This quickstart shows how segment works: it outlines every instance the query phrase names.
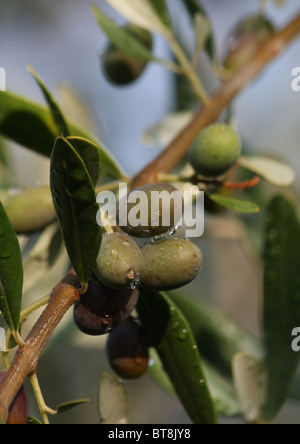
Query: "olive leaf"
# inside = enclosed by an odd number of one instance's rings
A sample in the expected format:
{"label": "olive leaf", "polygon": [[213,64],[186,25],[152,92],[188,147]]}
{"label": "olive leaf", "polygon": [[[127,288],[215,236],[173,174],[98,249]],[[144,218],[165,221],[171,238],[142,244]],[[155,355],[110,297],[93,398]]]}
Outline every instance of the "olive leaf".
{"label": "olive leaf", "polygon": [[[1,96],[0,107],[0,134],[9,139],[31,150],[47,157],[51,157],[54,143],[58,135],[57,127],[53,119],[51,111],[47,108],[22,97],[7,92]],[[103,179],[107,177],[111,177],[117,179],[124,177],[124,173],[118,163],[104,145],[96,140],[95,137],[90,134],[68,120],[67,123],[71,135],[89,140],[96,145],[99,151],[100,161],[100,177]]]}
{"label": "olive leaf", "polygon": [[300,326],[300,283],[299,274],[300,252],[300,224],[296,210],[293,204],[283,196],[279,195],[272,199],[267,208],[265,218],[265,247],[264,256],[265,260],[264,283],[264,301],[263,322],[266,353],[266,362],[269,380],[266,405],[264,409],[265,419],[270,422],[279,411],[286,399],[299,362],[300,355],[292,350],[292,332],[294,328]]}
{"label": "olive leaf", "polygon": [[259,206],[254,202],[234,198],[226,196],[219,194],[215,193],[217,194],[209,194],[209,198],[216,203],[221,205],[225,207],[226,208],[242,213],[250,214],[259,212],[260,210]]}
{"label": "olive leaf", "polygon": [[22,258],[19,243],[14,230],[4,210],[2,203],[0,203],[0,309],[2,314],[10,329],[14,332],[18,331],[20,320],[20,315],[22,299],[23,275],[23,271]]}
{"label": "olive leaf", "polygon": [[282,186],[286,187],[292,185],[296,179],[296,175],[294,169],[280,161],[266,157],[257,156],[249,157],[244,156],[240,156],[238,160],[238,164],[242,167],[259,175],[271,183],[277,186]]}
{"label": "olive leaf", "polygon": [[61,137],[56,140],[51,159],[51,165],[50,184],[55,208],[65,244],[69,257],[81,283],[84,284],[88,282],[91,276],[97,257],[101,242],[101,230],[96,221],[97,210],[99,209],[96,200],[95,191],[91,179],[83,161],[68,139]]}
{"label": "olive leaf", "polygon": [[162,362],[164,368],[173,384],[174,388],[186,411],[194,423],[201,424],[216,424],[216,412],[208,388],[206,378],[203,371],[199,351],[197,347],[196,342],[188,322],[179,309],[165,293],[149,292],[141,291],[137,308],[139,316],[150,340],[152,345],[156,348]]}
{"label": "olive leaf", "polygon": [[159,16],[162,22],[169,28],[171,28],[172,27],[171,20],[168,8],[165,0],[150,0],[151,3],[154,8]]}
{"label": "olive leaf", "polygon": [[65,119],[61,110],[46,86],[42,80],[32,67],[28,66],[27,68],[33,77],[40,87],[47,102],[50,110],[52,114],[53,119],[57,127],[57,136],[63,133],[65,137],[69,136],[69,130]]}
{"label": "olive leaf", "polygon": [[106,373],[102,373],[101,379],[99,387],[98,402],[98,411],[101,423],[102,424],[128,424],[129,407],[128,400],[125,388],[122,382],[116,377]]}
{"label": "olive leaf", "polygon": [[61,404],[57,406],[57,414],[65,413],[65,412],[73,409],[83,404],[89,403],[90,401],[90,399],[79,399],[77,400],[69,401]]}

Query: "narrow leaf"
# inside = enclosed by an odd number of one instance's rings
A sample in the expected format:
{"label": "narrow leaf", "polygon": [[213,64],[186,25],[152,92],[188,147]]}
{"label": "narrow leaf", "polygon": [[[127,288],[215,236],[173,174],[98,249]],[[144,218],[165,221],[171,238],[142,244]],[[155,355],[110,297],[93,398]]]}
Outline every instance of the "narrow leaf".
{"label": "narrow leaf", "polygon": [[100,169],[100,151],[96,144],[86,139],[78,137],[68,137],[67,139],[76,151],[83,161],[88,172],[95,187],[98,181]]}
{"label": "narrow leaf", "polygon": [[146,29],[151,32],[155,32],[159,33],[163,35],[167,38],[169,38],[170,32],[168,28],[160,18],[150,0],[126,0],[126,2],[123,0],[106,0],[108,4],[114,8],[118,13],[124,17],[130,22],[136,25]]}
{"label": "narrow leaf", "polygon": [[123,383],[116,377],[106,373],[102,373],[99,389],[98,404],[98,410],[100,419],[102,424],[128,424],[129,408],[127,395]]}
{"label": "narrow leaf", "polygon": [[89,403],[90,401],[90,399],[78,399],[80,400],[75,400],[67,402],[60,404],[57,408],[57,413],[59,414],[64,413],[77,407],[83,404]]}
{"label": "narrow leaf", "polygon": [[245,419],[248,423],[257,424],[262,422],[263,418],[262,412],[266,399],[267,377],[267,373],[265,365],[252,356],[244,353],[239,353],[233,357],[233,377],[236,390],[239,400],[242,412]]}
{"label": "narrow leaf", "polygon": [[164,293],[152,293],[142,292],[138,304],[138,312],[141,320],[153,345],[157,350],[164,367],[175,389],[178,396],[187,412],[194,423],[201,424],[216,424],[216,415],[213,403],[207,386],[207,382],[203,371],[199,352],[193,335],[190,327],[186,319],[170,298]]}
{"label": "narrow leaf", "polygon": [[154,8],[162,21],[168,28],[171,28],[171,20],[168,8],[165,0],[150,0],[151,3]]}
{"label": "narrow leaf", "polygon": [[97,6],[93,6],[92,9],[98,23],[101,28],[113,44],[115,46],[124,52],[135,58],[140,59],[146,61],[155,61],[156,59],[152,54],[152,52],[140,41],[131,33],[123,27],[118,26],[100,10]]}
{"label": "narrow leaf", "polygon": [[296,178],[295,170],[283,163],[277,160],[265,157],[249,157],[241,156],[238,161],[239,165],[242,167],[259,175],[271,183],[278,186],[283,186],[287,187],[293,184]]}
{"label": "narrow leaf", "polygon": [[[9,139],[46,157],[51,157],[51,155],[56,138],[60,135],[54,122],[50,110],[44,107],[19,96],[7,92],[1,96],[0,107],[0,134]],[[99,151],[100,161],[100,174],[101,178],[112,177],[118,179],[122,178],[124,175],[119,165],[103,144],[99,142],[90,134],[71,122],[67,121],[68,127],[72,135],[84,138],[93,142],[97,147]]]}
{"label": "narrow leaf", "polygon": [[101,230],[96,221],[96,215],[99,208],[96,202],[95,191],[90,177],[83,161],[69,141],[62,136],[56,140],[51,160],[51,169],[50,184],[55,208],[65,244],[69,257],[81,283],[88,283],[94,267],[101,242]]}
{"label": "narrow leaf", "polygon": [[267,400],[265,408],[265,419],[270,422],[279,411],[287,397],[289,388],[299,362],[300,355],[292,350],[292,332],[294,328],[300,326],[300,282],[299,275],[300,253],[300,225],[295,208],[289,200],[282,196],[277,196],[270,203],[267,209],[265,225],[265,245],[264,300],[264,333],[267,356],[266,361],[269,377]]}
{"label": "narrow leaf", "polygon": [[69,132],[67,124],[65,119],[58,105],[42,80],[31,66],[28,66],[28,70],[31,74],[40,87],[46,100],[52,115],[54,121],[57,127],[57,137],[62,133],[65,137],[69,136]]}
{"label": "narrow leaf", "polygon": [[220,194],[211,194],[210,193],[209,198],[215,202],[229,209],[242,213],[250,214],[259,212],[260,210],[259,206],[254,202],[243,200],[225,196]]}
{"label": "narrow leaf", "polygon": [[21,253],[19,243],[14,230],[6,214],[2,204],[0,202],[0,309],[5,320],[12,331],[17,331],[19,327],[22,297],[23,277],[23,269]]}

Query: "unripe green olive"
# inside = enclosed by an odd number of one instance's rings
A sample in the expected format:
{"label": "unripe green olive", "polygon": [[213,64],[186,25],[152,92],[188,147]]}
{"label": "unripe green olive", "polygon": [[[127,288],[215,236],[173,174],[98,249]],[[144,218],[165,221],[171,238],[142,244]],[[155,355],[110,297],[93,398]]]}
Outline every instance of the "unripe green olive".
{"label": "unripe green olive", "polygon": [[140,250],[136,243],[127,234],[117,232],[112,234],[107,234],[103,237],[102,242],[96,263],[95,273],[99,281],[111,288],[121,289],[124,288],[132,288],[139,285],[139,281],[143,270],[143,258]]}
{"label": "unripe green olive", "polygon": [[227,172],[237,161],[241,153],[241,142],[239,137],[235,131],[228,125],[224,124],[213,124],[202,131],[195,139],[190,152],[190,161],[197,174],[209,177],[217,177]]}
{"label": "unripe green olive", "polygon": [[262,15],[253,16],[247,17],[238,24],[229,37],[229,48],[228,48],[224,63],[224,67],[232,72],[234,72],[246,64],[257,51],[261,44],[265,42],[274,32],[274,26],[267,18]]}
{"label": "unripe green olive", "polygon": [[133,190],[124,198],[119,202],[118,217],[118,223],[121,229],[132,236],[140,238],[147,238],[161,235],[167,233],[170,229],[174,228],[181,218],[183,211],[183,200],[182,195],[179,190],[172,185],[167,183],[159,183],[144,186]]}
{"label": "unripe green olive", "polygon": [[[135,81],[144,71],[147,65],[147,61],[136,58],[123,51],[112,44],[110,44],[102,57],[102,65],[103,71],[107,79],[112,83],[118,86],[125,86]],[[144,46],[150,50],[152,49],[153,42],[151,32],[133,25],[126,25],[124,28],[131,34],[141,42]]]}
{"label": "unripe green olive", "polygon": [[5,208],[6,212],[11,223],[17,233],[28,233],[40,230],[55,220],[56,217],[51,194],[50,188],[46,186],[40,186],[33,188],[27,189],[21,192],[9,201]]}
{"label": "unripe green olive", "polygon": [[111,367],[118,376],[124,379],[136,379],[141,377],[147,372],[149,360],[149,354],[144,329],[135,322],[133,318],[129,318],[109,335],[106,345],[106,351],[109,363]]}
{"label": "unripe green olive", "polygon": [[80,300],[74,305],[74,319],[79,330],[88,335],[95,336],[103,335],[112,331],[124,321],[133,311],[137,303],[139,295],[138,290],[113,290],[96,281],[90,281],[88,290],[85,294],[80,296]]}
{"label": "unripe green olive", "polygon": [[144,260],[144,272],[142,278],[142,286],[148,289],[161,290],[169,290],[179,288],[191,282],[197,275],[202,265],[203,259],[201,251],[198,247],[188,240],[173,238],[174,239],[165,240],[145,245],[142,249]]}
{"label": "unripe green olive", "polygon": [[[26,425],[28,421],[28,410],[26,394],[24,388],[22,387],[17,394],[12,403],[9,410],[9,415],[6,424],[11,425]],[[4,379],[6,373],[2,372],[0,374],[0,382]]]}

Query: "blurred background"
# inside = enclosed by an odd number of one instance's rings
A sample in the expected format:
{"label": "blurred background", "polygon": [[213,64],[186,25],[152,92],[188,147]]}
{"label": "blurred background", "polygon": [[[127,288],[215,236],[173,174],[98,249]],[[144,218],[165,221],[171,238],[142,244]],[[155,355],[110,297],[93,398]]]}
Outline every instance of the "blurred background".
{"label": "blurred background", "polygon": [[[100,58],[106,48],[107,40],[99,29],[92,14],[90,0],[0,0],[0,66],[6,70],[8,90],[43,103],[41,93],[26,68],[28,64],[34,67],[69,115],[90,129],[114,154],[127,174],[134,174],[158,154],[158,150],[147,147],[142,143],[141,135],[148,128],[157,123],[174,109],[174,77],[160,65],[150,65],[140,79],[131,86],[120,88],[110,85],[101,71]],[[291,90],[292,69],[300,64],[300,37],[243,92],[235,102],[238,129],[247,149],[254,153],[273,153],[300,171],[299,152],[300,128],[299,124],[300,95]],[[206,260],[200,278],[187,288],[186,292],[211,302],[236,319],[256,335],[260,334],[261,267],[241,246],[238,221],[228,222],[226,218],[212,219],[207,235],[199,242]],[[97,421],[96,403],[97,395],[96,390],[101,373],[109,370],[103,350],[105,339],[87,338],[78,333],[70,338],[67,347],[59,335],[40,363],[39,375],[47,402],[54,407],[59,403],[75,398],[90,397],[92,401],[89,405],[54,418],[54,423],[93,423]],[[137,382],[127,384],[131,410],[130,423],[173,424],[190,423],[179,403],[154,385],[149,376]],[[259,0],[203,0],[202,3],[211,18],[220,54],[224,51],[226,38],[230,31],[241,18],[258,10]],[[16,146],[11,146],[9,153],[12,169],[12,183],[16,186],[27,186],[38,182],[47,184],[49,180],[49,164],[47,160]],[[300,9],[299,0],[287,0],[285,7],[277,7],[271,1],[266,14],[281,29]],[[299,407],[290,404],[282,412],[278,422],[299,423]],[[163,38],[156,37],[154,51],[159,58],[169,57],[169,50]],[[188,25],[173,0],[168,2],[183,33]],[[66,90],[66,86],[76,91],[82,101],[82,106],[73,106],[73,98]],[[120,21],[103,0],[95,0],[96,4]],[[32,414],[36,414],[35,400],[31,400]]]}

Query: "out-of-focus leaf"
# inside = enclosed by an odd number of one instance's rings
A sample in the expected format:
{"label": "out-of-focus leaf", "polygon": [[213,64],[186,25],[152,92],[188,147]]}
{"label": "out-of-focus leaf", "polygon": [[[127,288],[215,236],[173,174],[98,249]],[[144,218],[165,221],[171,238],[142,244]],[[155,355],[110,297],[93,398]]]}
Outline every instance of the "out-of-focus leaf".
{"label": "out-of-focus leaf", "polygon": [[131,33],[123,27],[118,26],[100,10],[96,5],[92,7],[96,20],[103,31],[114,45],[122,51],[126,53],[135,58],[140,59],[146,61],[157,61],[157,59],[153,56],[151,51],[139,40]]}
{"label": "out-of-focus leaf", "polygon": [[265,365],[252,356],[244,353],[239,353],[233,357],[233,377],[236,390],[239,400],[242,412],[245,419],[248,423],[261,423],[263,419],[263,409],[266,399],[267,379],[267,373]]}
{"label": "out-of-focus leaf", "polygon": [[54,99],[52,95],[42,80],[32,67],[28,65],[28,70],[31,74],[40,87],[46,100],[50,110],[52,114],[53,119],[57,127],[58,134],[62,134],[66,137],[70,136],[66,121],[58,105]]}
{"label": "out-of-focus leaf", "polygon": [[132,23],[148,30],[151,32],[155,32],[159,33],[163,35],[167,38],[169,38],[170,33],[169,29],[161,19],[157,12],[155,8],[152,4],[150,0],[126,0],[126,2],[123,0],[106,0],[109,5],[113,7],[116,11]]}
{"label": "out-of-focus leaf", "polygon": [[99,209],[96,200],[95,191],[90,177],[83,161],[69,141],[63,137],[59,137],[55,144],[51,160],[51,169],[50,182],[54,204],[65,244],[67,250],[72,264],[81,283],[83,284],[88,282],[91,276],[99,250],[101,242],[101,230],[96,221],[96,216]]}
{"label": "out-of-focus leaf", "polygon": [[102,373],[99,389],[98,404],[98,411],[101,423],[102,424],[128,424],[129,408],[127,395],[123,383],[116,377],[106,373]]}
{"label": "out-of-focus leaf", "polygon": [[90,399],[78,399],[80,400],[75,400],[67,402],[60,404],[57,408],[57,413],[59,414],[64,413],[77,407],[83,404],[89,403],[90,401]]}
{"label": "out-of-focus leaf", "polygon": [[292,350],[292,332],[294,328],[300,325],[300,282],[299,275],[300,253],[300,224],[296,210],[291,202],[282,196],[276,196],[270,203],[266,211],[265,232],[265,250],[264,255],[265,261],[264,284],[264,332],[266,351],[266,362],[269,378],[266,406],[264,412],[266,421],[271,421],[279,411],[285,401],[299,362],[300,355]]}
{"label": "out-of-focus leaf", "polygon": [[155,9],[161,20],[168,28],[171,28],[172,27],[171,20],[168,8],[165,0],[150,0],[150,1],[152,5]]}
{"label": "out-of-focus leaf", "polygon": [[[61,135],[59,134],[51,113],[47,108],[30,101],[22,97],[7,92],[1,95],[0,106],[0,134],[5,137],[21,145],[47,157],[51,157],[51,155],[56,138]],[[77,125],[67,121],[67,124],[71,135],[89,140],[96,144],[99,150],[100,162],[100,174],[101,178],[110,177],[121,179],[124,175],[119,165],[103,144],[99,143],[94,137],[83,130]]]}
{"label": "out-of-focus leaf", "polygon": [[214,202],[234,211],[247,214],[258,213],[260,210],[259,206],[254,202],[234,198],[226,196],[219,194],[211,194],[210,193],[209,198],[214,201]]}
{"label": "out-of-focus leaf", "polygon": [[22,258],[19,243],[14,230],[6,214],[2,204],[0,202],[0,309],[5,320],[12,331],[17,331],[19,327],[22,298],[23,276],[23,271]]}
{"label": "out-of-focus leaf", "polygon": [[278,186],[283,186],[287,187],[293,184],[296,178],[295,172],[292,168],[285,164],[277,160],[264,157],[249,157],[241,156],[238,161],[238,164],[242,167],[255,173],[259,175],[271,183]]}
{"label": "out-of-focus leaf", "polygon": [[200,13],[196,13],[194,18],[195,38],[195,50],[196,54],[199,54],[203,49],[205,45],[211,34],[211,26],[210,22],[204,15]]}
{"label": "out-of-focus leaf", "polygon": [[49,186],[40,186],[33,188],[29,188],[12,197],[5,207],[7,215],[12,225],[17,233],[29,233],[40,230],[54,221],[56,217]]}
{"label": "out-of-focus leaf", "polygon": [[236,353],[242,352],[246,352],[255,356],[259,359],[263,359],[264,353],[262,344],[255,338],[236,323],[217,309],[201,301],[194,301],[177,291],[170,293],[170,297],[180,309],[188,320],[194,334],[201,354],[222,374],[231,377],[231,365],[233,357]]}
{"label": "out-of-focus leaf", "polygon": [[[232,387],[214,368],[202,359],[203,370],[207,379],[209,389],[214,402],[216,410],[218,415],[231,417],[238,416],[242,413],[239,408],[235,394]],[[171,381],[164,369],[158,354],[154,348],[150,348],[151,363],[148,372],[156,383],[163,389],[173,396],[177,396]]]}
{"label": "out-of-focus leaf", "polygon": [[187,412],[194,423],[201,424],[216,424],[216,414],[212,400],[207,386],[207,382],[202,367],[201,360],[194,336],[186,319],[170,298],[164,293],[149,292],[142,291],[140,296],[137,308],[140,318],[150,340],[152,345],[156,348],[162,362],[165,370],[170,378],[178,396]]}
{"label": "out-of-focus leaf", "polygon": [[5,351],[6,349],[5,342],[6,344],[6,334],[5,330],[1,327],[0,328],[0,352]]}
{"label": "out-of-focus leaf", "polygon": [[[204,9],[199,3],[199,1],[193,0],[182,0],[191,16],[194,18],[197,14],[201,14],[202,16],[207,17],[207,15]],[[205,46],[205,50],[210,57],[213,61],[216,57],[216,49],[214,39],[212,33],[211,33],[209,37]]]}

